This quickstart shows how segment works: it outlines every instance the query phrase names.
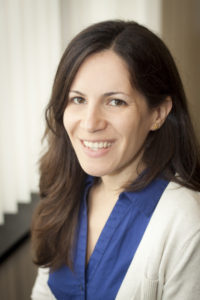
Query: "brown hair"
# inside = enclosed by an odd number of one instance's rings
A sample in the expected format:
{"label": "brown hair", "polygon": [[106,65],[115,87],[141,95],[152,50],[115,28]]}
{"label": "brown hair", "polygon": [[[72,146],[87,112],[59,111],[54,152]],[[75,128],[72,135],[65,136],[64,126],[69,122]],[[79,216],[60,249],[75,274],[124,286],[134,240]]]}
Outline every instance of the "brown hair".
{"label": "brown hair", "polygon": [[154,34],[146,28],[134,22],[114,21],[107,21],[90,26],[77,35],[70,43],[63,55],[56,74],[51,98],[46,110],[46,128],[45,137],[48,141],[48,148],[40,161],[40,192],[41,200],[34,216],[32,231],[32,239],[35,256],[34,260],[36,264],[50,267],[54,269],[65,263],[71,267],[73,250],[76,234],[77,223],[81,199],[84,192],[84,183],[87,176],[80,166],[63,124],[63,115],[67,102],[69,89],[81,64],[90,55],[106,49],[111,49],[126,61],[129,68],[132,83],[145,97],[149,107],[152,108],[157,106],[170,96],[173,103],[173,107],[164,124],[159,130],[150,132],[145,142],[143,160],[147,166],[147,171],[133,184],[126,189],[133,191],[146,187],[155,177],[162,175],[166,179],[176,181],[189,188],[200,191],[200,164],[199,151],[189,115],[182,83],[173,59],[163,42]]}

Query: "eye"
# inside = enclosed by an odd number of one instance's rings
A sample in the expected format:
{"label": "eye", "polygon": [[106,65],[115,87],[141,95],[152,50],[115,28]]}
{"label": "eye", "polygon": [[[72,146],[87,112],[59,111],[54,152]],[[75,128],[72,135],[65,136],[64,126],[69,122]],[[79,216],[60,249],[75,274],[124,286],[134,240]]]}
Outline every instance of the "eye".
{"label": "eye", "polygon": [[81,104],[87,103],[86,102],[86,100],[84,98],[80,97],[74,97],[70,99],[70,102],[78,105]]}
{"label": "eye", "polygon": [[123,106],[128,104],[124,101],[125,100],[118,99],[112,99],[109,103],[109,105],[114,106]]}

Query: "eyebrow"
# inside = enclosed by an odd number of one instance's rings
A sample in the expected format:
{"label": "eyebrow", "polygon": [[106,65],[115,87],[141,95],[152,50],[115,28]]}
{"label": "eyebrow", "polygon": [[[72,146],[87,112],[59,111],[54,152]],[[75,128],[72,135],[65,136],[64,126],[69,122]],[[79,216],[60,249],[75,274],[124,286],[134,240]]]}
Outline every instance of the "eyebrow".
{"label": "eyebrow", "polygon": [[[127,96],[129,96],[129,95],[123,92],[119,91],[113,91],[105,93],[104,92],[103,96],[107,96],[108,97],[113,95],[120,94]],[[72,90],[68,92],[70,93],[74,93],[78,94],[82,96],[87,96],[85,94],[79,91],[75,90]]]}
{"label": "eyebrow", "polygon": [[75,93],[80,95],[85,96],[85,94],[76,90],[70,90],[69,93]]}

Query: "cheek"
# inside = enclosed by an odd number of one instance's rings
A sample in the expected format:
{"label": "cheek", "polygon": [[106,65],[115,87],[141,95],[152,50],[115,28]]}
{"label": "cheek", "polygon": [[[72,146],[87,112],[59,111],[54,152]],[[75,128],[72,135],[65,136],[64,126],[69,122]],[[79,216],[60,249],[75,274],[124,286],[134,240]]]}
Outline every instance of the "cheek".
{"label": "cheek", "polygon": [[68,120],[68,119],[65,113],[64,112],[63,119],[63,124],[66,131],[68,132],[68,130],[69,124],[67,123],[69,123]]}
{"label": "cheek", "polygon": [[72,116],[73,116],[67,109],[64,113],[63,118],[63,122],[66,132],[67,130],[67,132],[69,136],[73,128],[73,122],[74,124],[73,120]]}
{"label": "cheek", "polygon": [[120,123],[121,132],[122,136],[126,139],[126,142],[129,146],[131,143],[131,146],[136,147],[138,146],[139,147],[142,145],[146,138],[149,132],[149,125],[146,119],[144,118],[134,118],[134,121],[130,122]]}

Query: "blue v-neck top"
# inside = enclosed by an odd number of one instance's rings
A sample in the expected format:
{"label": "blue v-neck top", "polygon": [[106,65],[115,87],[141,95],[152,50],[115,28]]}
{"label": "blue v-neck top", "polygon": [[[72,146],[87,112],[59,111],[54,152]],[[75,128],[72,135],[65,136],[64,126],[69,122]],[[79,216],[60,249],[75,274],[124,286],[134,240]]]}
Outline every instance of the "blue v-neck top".
{"label": "blue v-neck top", "polygon": [[74,259],[74,270],[73,272],[65,265],[50,274],[48,284],[56,299],[61,300],[103,300],[111,300],[115,298],[144,233],[154,210],[160,198],[168,183],[168,181],[161,179],[156,179],[142,191],[134,192],[122,192],[111,213],[102,231],[87,265],[86,264],[87,236],[87,197],[89,189],[93,183],[93,177],[88,178],[80,211],[79,226],[77,236],[77,242]]}

